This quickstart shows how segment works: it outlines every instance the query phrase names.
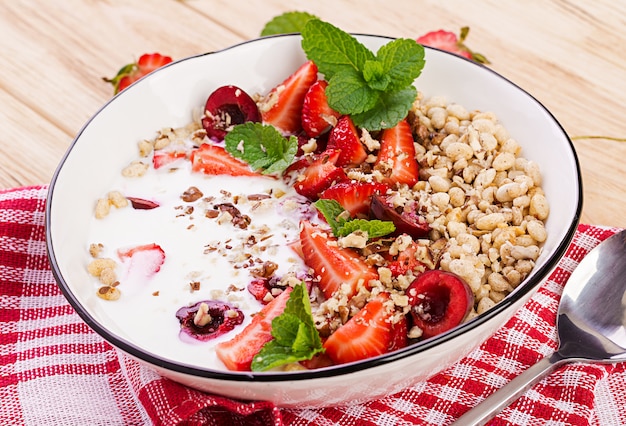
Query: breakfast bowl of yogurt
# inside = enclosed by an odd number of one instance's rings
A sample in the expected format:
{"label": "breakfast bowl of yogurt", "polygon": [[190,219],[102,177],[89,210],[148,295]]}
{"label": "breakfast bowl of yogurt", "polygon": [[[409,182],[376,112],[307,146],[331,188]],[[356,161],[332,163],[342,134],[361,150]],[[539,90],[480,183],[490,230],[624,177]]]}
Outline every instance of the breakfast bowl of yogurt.
{"label": "breakfast bowl of yogurt", "polygon": [[170,63],[125,89],[100,109],[82,128],[56,171],[50,187],[46,213],[47,245],[53,273],[66,299],[93,330],[126,355],[176,381],[203,391],[246,400],[267,400],[284,407],[316,407],[363,401],[391,394],[427,378],[463,357],[500,327],[528,300],[562,257],[576,229],[582,205],[581,175],[573,145],[555,118],[531,95],[486,67],[409,40],[367,35],[350,35],[320,20],[311,20],[300,34],[267,37]]}

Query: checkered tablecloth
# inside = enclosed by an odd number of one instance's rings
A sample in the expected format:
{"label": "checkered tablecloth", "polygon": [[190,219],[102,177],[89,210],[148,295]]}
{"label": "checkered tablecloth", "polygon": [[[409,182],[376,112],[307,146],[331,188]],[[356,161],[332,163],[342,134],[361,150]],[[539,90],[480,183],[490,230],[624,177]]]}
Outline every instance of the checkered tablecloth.
{"label": "checkered tablecloth", "polygon": [[[162,378],[134,361],[122,356],[84,323],[61,294],[50,271],[45,248],[44,213],[47,186],[0,190],[0,425],[292,425],[447,425],[538,360],[556,349],[555,321],[559,298],[564,284],[580,260],[598,243],[619,230],[615,228],[580,225],[571,246],[555,271],[526,305],[492,337],[465,358],[436,376],[388,397],[368,403],[321,409],[280,409],[267,402],[242,402],[196,391]],[[626,363],[605,365],[573,363],[562,367],[533,387],[491,422],[496,425],[626,425]]]}

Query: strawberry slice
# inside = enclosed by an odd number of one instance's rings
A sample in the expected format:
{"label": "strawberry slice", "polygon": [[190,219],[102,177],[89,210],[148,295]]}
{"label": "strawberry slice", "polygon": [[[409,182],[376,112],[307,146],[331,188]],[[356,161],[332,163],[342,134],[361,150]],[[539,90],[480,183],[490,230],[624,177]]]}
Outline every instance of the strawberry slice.
{"label": "strawberry slice", "polygon": [[305,96],[302,109],[302,126],[307,136],[316,138],[324,133],[334,125],[335,125],[340,114],[329,106],[325,92],[328,82],[324,80],[318,80],[310,87]]}
{"label": "strawberry slice", "polygon": [[377,270],[368,264],[353,250],[339,247],[336,243],[337,239],[323,230],[307,221],[301,221],[300,237],[303,256],[306,265],[312,268],[319,280],[318,287],[328,299],[341,288],[343,284],[347,284],[349,289],[346,295],[348,299],[358,292],[360,285],[369,288],[369,281],[378,278]]}
{"label": "strawberry slice", "polygon": [[419,275],[410,285],[406,291],[411,309],[410,313],[414,325],[420,328],[424,339],[443,333],[460,324],[471,310],[474,304],[474,296],[472,290],[464,280],[455,274],[441,270],[429,270]]}
{"label": "strawberry slice", "polygon": [[327,354],[335,364],[342,364],[361,360],[377,356],[402,347],[406,346],[407,337],[406,332],[407,328],[405,319],[394,325],[390,320],[394,312],[393,304],[388,293],[381,293],[370,301],[355,315],[347,322],[328,337],[323,346]]}
{"label": "strawberry slice", "polygon": [[338,121],[336,126],[330,132],[327,148],[332,149],[337,149],[341,150],[341,154],[337,163],[338,166],[355,166],[364,162],[367,157],[367,153],[363,145],[360,140],[359,134],[352,120],[349,116],[342,116]]}
{"label": "strawberry slice", "polygon": [[383,130],[381,137],[381,146],[375,166],[383,170],[385,175],[384,182],[390,185],[397,184],[406,184],[410,187],[416,184],[418,180],[418,165],[415,155],[414,141],[412,135],[411,127],[406,120],[402,120],[394,127]]}
{"label": "strawberry slice", "polygon": [[153,53],[151,54],[143,54],[138,61],[126,65],[119,70],[115,77],[111,78],[103,78],[104,81],[113,85],[114,89],[114,94],[116,94],[123,90],[131,84],[153,71],[173,61],[172,58],[158,53]]}
{"label": "strawberry slice", "polygon": [[159,272],[161,267],[165,260],[165,252],[159,245],[153,243],[142,245],[124,249],[120,249],[116,252],[121,261],[128,264],[128,277],[132,279],[142,279],[149,278]]}
{"label": "strawberry slice", "polygon": [[287,287],[285,291],[263,307],[261,311],[253,317],[252,321],[239,333],[232,340],[221,342],[216,346],[216,353],[218,357],[226,366],[230,371],[250,371],[252,361],[254,357],[268,341],[272,340],[271,330],[272,326],[272,320],[283,312],[292,290],[292,287]]}
{"label": "strawberry slice", "polygon": [[263,123],[273,125],[285,135],[292,135],[298,133],[302,128],[302,108],[306,94],[309,89],[317,80],[318,68],[312,61],[308,61],[297,70],[278,86],[274,87],[264,99],[259,102],[259,108]]}
{"label": "strawberry slice", "polygon": [[[299,167],[304,167],[294,186],[296,191],[300,194],[312,200],[316,200],[321,192],[335,183],[346,178],[345,171],[336,165],[340,155],[340,150],[327,150],[322,153],[305,158],[295,163]],[[292,171],[293,167],[288,170]]]}
{"label": "strawberry slice", "polygon": [[425,265],[415,257],[419,245],[414,241],[408,247],[399,253],[394,259],[390,260],[388,266],[393,276],[406,275],[409,271],[413,271],[419,267],[425,267]]}
{"label": "strawberry slice", "polygon": [[234,157],[222,147],[205,143],[201,145],[198,149],[193,150],[191,154],[192,171],[204,173],[208,175],[254,176],[260,176],[250,168],[248,164]]}
{"label": "strawberry slice", "polygon": [[385,194],[389,188],[387,184],[376,182],[355,182],[343,181],[337,183],[326,189],[320,193],[320,198],[325,199],[331,199],[335,200],[341,204],[343,208],[349,212],[352,217],[360,215],[368,215],[373,194]]}
{"label": "strawberry slice", "polygon": [[186,158],[187,154],[183,151],[170,151],[156,150],[153,154],[153,165],[154,169],[158,169],[174,162],[180,159]]}
{"label": "strawberry slice", "polygon": [[423,35],[416,39],[417,42],[423,45],[433,47],[450,52],[469,59],[479,63],[490,64],[489,60],[483,55],[473,51],[465,45],[465,40],[469,32],[469,27],[462,27],[460,33],[460,37],[451,32],[443,30],[432,31]]}

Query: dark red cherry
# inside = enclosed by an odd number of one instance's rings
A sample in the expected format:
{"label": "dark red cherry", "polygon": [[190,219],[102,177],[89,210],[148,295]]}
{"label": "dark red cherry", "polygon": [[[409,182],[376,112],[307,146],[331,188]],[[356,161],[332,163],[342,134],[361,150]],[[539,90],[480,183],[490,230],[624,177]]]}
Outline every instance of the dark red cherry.
{"label": "dark red cherry", "polygon": [[427,237],[430,230],[430,226],[424,217],[417,212],[415,206],[395,209],[391,200],[392,196],[377,194],[372,196],[372,200],[370,208],[370,215],[377,219],[387,221],[392,221],[396,228],[394,235],[399,235],[403,233],[407,234],[417,239]]}
{"label": "dark red cherry", "polygon": [[246,92],[236,86],[228,85],[217,88],[209,97],[206,102],[204,115],[202,119],[202,124],[207,133],[207,136],[216,140],[223,140],[227,132],[235,125],[247,122],[261,122],[261,116],[256,103]]}
{"label": "dark red cherry", "polygon": [[470,288],[465,281],[455,274],[439,270],[429,270],[419,275],[406,290],[411,308],[410,313],[414,325],[419,327],[423,331],[422,338],[428,338],[442,333],[460,324],[470,311],[474,303],[474,297]]}
{"label": "dark red cherry", "polygon": [[182,307],[175,313],[180,323],[180,337],[184,339],[191,337],[196,340],[207,341],[230,331],[243,322],[244,316],[243,312],[237,308],[220,301],[209,300],[199,302],[191,306]]}

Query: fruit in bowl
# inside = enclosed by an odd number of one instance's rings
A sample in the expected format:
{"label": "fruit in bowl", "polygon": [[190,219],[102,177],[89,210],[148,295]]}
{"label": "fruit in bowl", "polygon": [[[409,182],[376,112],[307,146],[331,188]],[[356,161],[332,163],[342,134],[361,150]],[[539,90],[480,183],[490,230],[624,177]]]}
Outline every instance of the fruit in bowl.
{"label": "fruit in bowl", "polygon": [[[84,126],[54,176],[47,209],[48,246],[54,274],[69,301],[91,326],[116,347],[174,379],[203,390],[238,398],[271,400],[282,406],[322,406],[383,396],[430,376],[460,358],[507,320],[555,266],[573,235],[581,208],[580,174],[573,146],[553,117],[531,96],[488,69],[435,49],[425,49],[425,64],[416,77],[413,65],[423,62],[419,46],[375,36],[358,36],[349,42],[378,53],[365,54],[370,80],[368,102],[351,100],[354,90],[340,90],[350,79],[322,64],[306,40],[314,25],[301,36],[293,35],[259,39],[216,53],[197,56],[170,64],[122,91]],[[411,64],[409,76],[391,90],[388,75],[374,63],[391,51]]]}

